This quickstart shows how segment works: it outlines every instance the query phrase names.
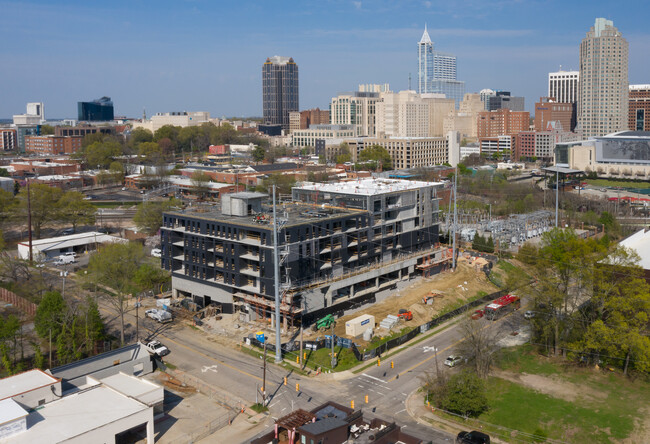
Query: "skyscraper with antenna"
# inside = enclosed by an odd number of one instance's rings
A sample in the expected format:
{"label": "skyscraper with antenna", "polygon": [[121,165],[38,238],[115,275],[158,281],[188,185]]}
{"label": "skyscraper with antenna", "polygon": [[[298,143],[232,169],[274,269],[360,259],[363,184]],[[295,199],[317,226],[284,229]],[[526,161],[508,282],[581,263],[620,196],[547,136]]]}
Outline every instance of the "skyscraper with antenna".
{"label": "skyscraper with antenna", "polygon": [[421,38],[418,44],[418,93],[422,94],[431,93],[441,93],[445,94],[447,98],[453,98],[456,102],[457,108],[464,95],[465,91],[465,82],[457,80],[457,69],[456,56],[452,54],[436,51],[434,47],[434,43],[429,36],[427,25],[425,25],[425,29]]}

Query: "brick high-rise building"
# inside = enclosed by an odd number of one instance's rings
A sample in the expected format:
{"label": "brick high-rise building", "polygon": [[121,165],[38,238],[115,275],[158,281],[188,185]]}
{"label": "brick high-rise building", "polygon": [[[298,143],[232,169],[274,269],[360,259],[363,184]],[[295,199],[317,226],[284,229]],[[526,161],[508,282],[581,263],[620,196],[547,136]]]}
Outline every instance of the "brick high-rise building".
{"label": "brick high-rise building", "polygon": [[549,97],[541,97],[539,101],[535,105],[535,114],[534,123],[536,131],[545,131],[549,122],[553,122],[560,121],[563,131],[571,131],[575,128],[575,124],[573,123],[574,109],[574,103],[559,103],[551,98]]}
{"label": "brick high-rise building", "polygon": [[478,116],[477,134],[478,138],[497,137],[503,135],[515,135],[522,131],[527,131],[529,127],[530,116],[528,111],[511,111],[507,108],[494,111],[488,111],[480,112]]}
{"label": "brick high-rise building", "polygon": [[286,130],[290,129],[289,113],[295,111],[299,111],[299,87],[298,66],[291,57],[285,57],[276,56],[267,58],[262,68],[263,104],[263,116],[264,124],[271,125],[281,125],[282,129]]}
{"label": "brick high-rise building", "polygon": [[602,136],[627,129],[628,125],[628,99],[629,95],[628,80],[628,43],[611,21],[603,18],[597,18],[594,25],[587,33],[580,45],[580,73],[578,111],[578,123],[585,137]]}
{"label": "brick high-rise building", "polygon": [[650,84],[646,84],[642,85],[629,85],[629,103],[628,126],[629,130],[642,131],[650,131]]}

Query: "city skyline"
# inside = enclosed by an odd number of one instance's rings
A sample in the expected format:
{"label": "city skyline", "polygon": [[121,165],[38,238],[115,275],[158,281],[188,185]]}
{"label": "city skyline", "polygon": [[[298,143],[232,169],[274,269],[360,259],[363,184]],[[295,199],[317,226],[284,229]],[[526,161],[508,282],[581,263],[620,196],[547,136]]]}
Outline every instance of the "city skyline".
{"label": "city skyline", "polygon": [[288,55],[299,61],[301,69],[301,109],[326,108],[331,98],[341,92],[355,90],[359,83],[389,83],[394,91],[407,89],[409,73],[412,89],[417,89],[417,45],[425,25],[437,49],[457,55],[458,78],[466,81],[466,92],[477,92],[484,88],[508,90],[514,95],[526,97],[526,110],[531,110],[536,100],[546,94],[548,72],[578,69],[578,46],[596,17],[611,19],[630,43],[629,83],[648,83],[649,61],[642,56],[650,50],[650,37],[638,12],[649,9],[643,2],[627,2],[612,10],[610,2],[579,2],[561,5],[563,14],[555,14],[560,4],[510,1],[478,2],[467,0],[452,5],[415,1],[401,3],[332,1],[304,8],[302,4],[285,3],[270,5],[251,2],[235,7],[224,7],[201,1],[156,3],[156,8],[124,2],[92,4],[73,2],[58,6],[47,2],[0,3],[6,16],[19,18],[3,25],[0,35],[8,44],[0,50],[5,60],[11,62],[12,68],[0,74],[5,89],[0,106],[0,119],[23,112],[26,102],[44,102],[48,118],[75,118],[77,102],[92,97],[110,96],[115,104],[115,114],[138,118],[145,107],[148,114],[173,111],[209,111],[213,117],[262,116],[262,106],[259,61],[275,55]]}

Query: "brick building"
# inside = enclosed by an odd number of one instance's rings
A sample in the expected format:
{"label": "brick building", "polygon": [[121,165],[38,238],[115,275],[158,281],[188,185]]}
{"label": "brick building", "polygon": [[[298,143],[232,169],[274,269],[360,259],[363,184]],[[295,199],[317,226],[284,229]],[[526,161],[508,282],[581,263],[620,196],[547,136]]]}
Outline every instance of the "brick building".
{"label": "brick building", "polygon": [[629,109],[628,114],[629,118],[628,129],[634,131],[650,131],[650,84],[643,85],[629,85]]}
{"label": "brick building", "polygon": [[289,113],[290,129],[292,131],[300,129],[308,129],[310,125],[329,124],[330,122],[330,110],[320,110],[318,107],[313,109],[293,112]]}
{"label": "brick building", "polygon": [[102,134],[116,134],[116,128],[112,126],[101,126],[81,125],[78,126],[71,127],[67,126],[59,126],[55,127],[55,136],[61,137],[74,136],[79,136],[83,137],[89,134],[101,133]]}
{"label": "brick building", "polygon": [[539,101],[535,105],[535,110],[534,125],[536,131],[545,131],[549,122],[554,122],[559,121],[563,130],[566,131],[573,131],[575,128],[575,104],[571,103],[562,103],[556,102],[554,98],[546,97],[541,97]]}
{"label": "brick building", "polygon": [[35,153],[38,155],[51,155],[72,154],[81,149],[83,136],[76,136],[58,137],[54,135],[48,135],[44,136],[27,136],[25,139],[25,151],[28,152]]}
{"label": "brick building", "polygon": [[516,134],[521,131],[525,131],[529,130],[530,114],[526,111],[511,111],[508,109],[501,109],[494,111],[488,111],[480,112],[478,118],[477,132],[478,138],[495,137],[502,135]]}

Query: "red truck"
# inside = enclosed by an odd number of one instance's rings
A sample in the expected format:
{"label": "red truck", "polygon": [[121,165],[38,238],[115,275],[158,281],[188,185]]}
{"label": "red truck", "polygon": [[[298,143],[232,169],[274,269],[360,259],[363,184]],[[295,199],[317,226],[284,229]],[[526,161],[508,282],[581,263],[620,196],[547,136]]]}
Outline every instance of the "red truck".
{"label": "red truck", "polygon": [[484,311],[485,317],[489,320],[495,320],[508,313],[515,310],[519,309],[521,305],[520,297],[515,295],[505,295],[495,300],[486,306]]}

